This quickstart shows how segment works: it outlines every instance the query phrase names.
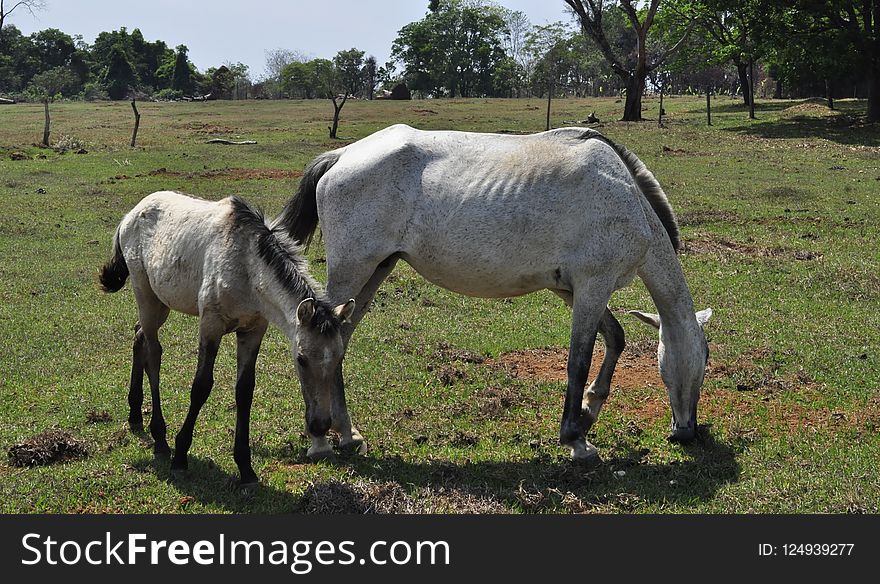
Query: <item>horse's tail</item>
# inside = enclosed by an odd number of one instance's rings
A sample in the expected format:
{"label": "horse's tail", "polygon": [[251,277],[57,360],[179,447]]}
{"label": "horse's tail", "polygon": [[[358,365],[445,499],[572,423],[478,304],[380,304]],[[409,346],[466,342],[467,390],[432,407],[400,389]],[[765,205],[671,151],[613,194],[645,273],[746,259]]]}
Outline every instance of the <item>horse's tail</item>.
{"label": "horse's tail", "polygon": [[287,203],[281,213],[272,224],[273,229],[279,226],[287,231],[288,235],[308,249],[318,224],[316,193],[318,182],[338,161],[342,154],[341,150],[333,150],[320,155],[313,160],[305,170],[297,192]]}
{"label": "horse's tail", "polygon": [[123,255],[119,239],[120,235],[120,230],[118,226],[113,239],[113,255],[104,265],[99,274],[99,281],[101,289],[105,292],[111,293],[120,290],[124,285],[129,275],[129,270]]}
{"label": "horse's tail", "polygon": [[601,140],[613,148],[630,171],[639,189],[654,211],[664,227],[675,250],[678,251],[680,247],[680,233],[677,219],[665,193],[653,174],[637,156],[623,146],[615,143],[595,130],[590,129],[584,134],[584,139],[595,138]]}

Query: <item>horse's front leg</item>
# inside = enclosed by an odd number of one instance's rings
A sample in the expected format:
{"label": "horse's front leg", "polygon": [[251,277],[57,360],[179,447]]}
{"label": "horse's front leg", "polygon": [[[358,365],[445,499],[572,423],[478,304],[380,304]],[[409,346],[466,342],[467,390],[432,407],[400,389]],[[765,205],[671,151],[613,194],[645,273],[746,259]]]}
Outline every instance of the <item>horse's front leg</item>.
{"label": "horse's front leg", "polygon": [[[362,268],[370,263],[362,263],[356,270],[354,265],[331,267],[332,271],[328,274],[328,291],[335,302],[342,303],[351,298],[355,298],[355,310],[348,323],[342,328],[342,337],[346,351],[354,330],[366,313],[378,289],[397,264],[397,258],[392,256],[378,263],[371,275]],[[361,453],[366,452],[366,444],[363,437],[351,421],[346,402],[342,363],[339,364],[336,374],[336,383],[332,404],[332,428],[340,434],[340,448],[355,450]]]}
{"label": "horse's front leg", "polygon": [[239,469],[242,485],[254,484],[259,480],[252,466],[249,439],[249,422],[255,384],[255,366],[261,343],[267,327],[266,322],[252,331],[241,331],[237,333],[237,377],[235,389],[236,409],[236,420],[234,450],[234,459]]}
{"label": "horse's front leg", "polygon": [[604,339],[605,351],[599,373],[589,387],[582,405],[582,423],[586,434],[597,420],[602,407],[610,393],[611,380],[619,358],[625,347],[625,337],[624,332],[620,324],[607,307],[599,323],[598,330]]}
{"label": "horse's front leg", "polygon": [[568,375],[568,382],[560,431],[560,443],[571,448],[571,456],[574,461],[592,464],[600,461],[597,449],[586,440],[582,412],[585,385],[588,378],[592,355],[599,324],[611,293],[599,282],[588,282],[574,293],[572,331],[567,371]]}
{"label": "horse's front leg", "polygon": [[200,337],[197,370],[191,387],[190,404],[186,419],[176,437],[174,454],[171,464],[172,471],[181,472],[188,468],[188,451],[192,443],[195,423],[201,408],[208,399],[214,383],[213,371],[216,358],[223,332],[223,324],[211,322],[203,316],[200,322]]}

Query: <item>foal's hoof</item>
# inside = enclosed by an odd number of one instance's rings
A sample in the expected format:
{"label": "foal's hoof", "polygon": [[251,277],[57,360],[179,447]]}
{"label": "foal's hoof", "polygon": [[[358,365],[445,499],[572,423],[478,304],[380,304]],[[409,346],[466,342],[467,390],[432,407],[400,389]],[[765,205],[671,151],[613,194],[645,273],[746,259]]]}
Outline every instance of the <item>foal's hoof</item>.
{"label": "foal's hoof", "polygon": [[255,475],[252,477],[242,477],[239,482],[238,486],[239,490],[242,494],[248,495],[253,493],[259,486],[259,478]]}
{"label": "foal's hoof", "polygon": [[171,450],[167,443],[163,444],[159,443],[155,443],[153,449],[155,458],[166,459],[171,458]]}
{"label": "foal's hoof", "polygon": [[128,421],[128,427],[130,432],[136,435],[143,435],[146,433],[144,427],[142,419],[140,422],[136,421]]}

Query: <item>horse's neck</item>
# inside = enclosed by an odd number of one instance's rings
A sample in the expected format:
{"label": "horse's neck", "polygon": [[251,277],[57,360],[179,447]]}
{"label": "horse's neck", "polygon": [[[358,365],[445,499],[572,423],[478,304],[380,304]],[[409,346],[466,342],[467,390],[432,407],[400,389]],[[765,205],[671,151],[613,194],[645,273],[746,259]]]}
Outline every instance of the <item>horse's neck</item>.
{"label": "horse's neck", "polygon": [[260,311],[264,318],[279,328],[289,339],[293,340],[297,329],[296,312],[300,302],[309,295],[297,292],[279,282],[268,266],[259,261],[259,267],[251,277],[256,285],[255,295],[260,306]]}
{"label": "horse's neck", "polygon": [[652,297],[663,324],[663,335],[675,337],[682,334],[693,333],[699,326],[695,319],[693,300],[680,263],[676,254],[668,239],[658,237],[649,251],[646,262],[639,270],[639,275]]}

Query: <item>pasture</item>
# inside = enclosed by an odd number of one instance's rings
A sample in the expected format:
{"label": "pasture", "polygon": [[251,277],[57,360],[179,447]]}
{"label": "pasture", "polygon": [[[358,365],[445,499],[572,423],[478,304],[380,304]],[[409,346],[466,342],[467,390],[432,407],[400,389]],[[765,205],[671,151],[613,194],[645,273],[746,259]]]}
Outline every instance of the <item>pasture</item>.
{"label": "pasture", "polygon": [[[589,435],[605,462],[593,470],[574,465],[558,442],[571,314],[551,292],[503,300],[469,299],[435,288],[401,261],[354,335],[345,363],[349,411],[371,448],[365,455],[342,455],[336,463],[307,463],[302,400],[287,341],[277,329],[269,329],[258,363],[251,429],[254,468],[262,481],[258,488],[240,492],[233,458],[235,342],[225,338],[217,360],[215,387],[197,422],[187,479],[172,478],[166,461],[154,461],[149,443],[128,431],[126,398],[136,306],[129,287],[114,296],[101,293],[94,282],[119,219],[146,193],[172,188],[212,200],[237,193],[274,216],[296,188],[302,169],[313,156],[400,121],[424,129],[524,132],[543,130],[545,103],[540,100],[450,100],[349,102],[343,111],[338,141],[326,138],[331,108],[327,101],[144,103],[137,148],[128,148],[133,117],[128,102],[52,104],[52,143],[65,134],[83,141],[83,153],[38,149],[43,106],[26,104],[0,107],[0,511],[5,513],[426,512],[449,513],[796,513],[880,512],[880,131],[860,123],[865,103],[841,100],[833,113],[814,101],[759,101],[755,121],[735,99],[715,99],[711,128],[705,125],[704,98],[667,98],[665,125],[615,122],[623,105],[611,99],[554,101],[553,127],[596,113],[602,122],[594,127],[639,155],[664,188],[683,228],[682,262],[697,308],[713,307],[714,317],[707,327],[711,356],[700,403],[698,440],[687,446],[666,443],[671,411],[656,369],[656,333],[624,312],[655,309],[640,281],[614,295],[611,304],[629,341],[601,417]],[[197,319],[173,313],[163,330],[162,405],[172,438],[185,417],[197,351]],[[5,453],[15,444],[48,430],[62,430],[86,444],[89,456],[47,466],[19,467]],[[308,253],[314,275],[324,280],[323,250],[319,242]],[[249,147],[205,144],[210,137],[258,141]],[[647,98],[645,117],[656,117],[658,102]]]}

